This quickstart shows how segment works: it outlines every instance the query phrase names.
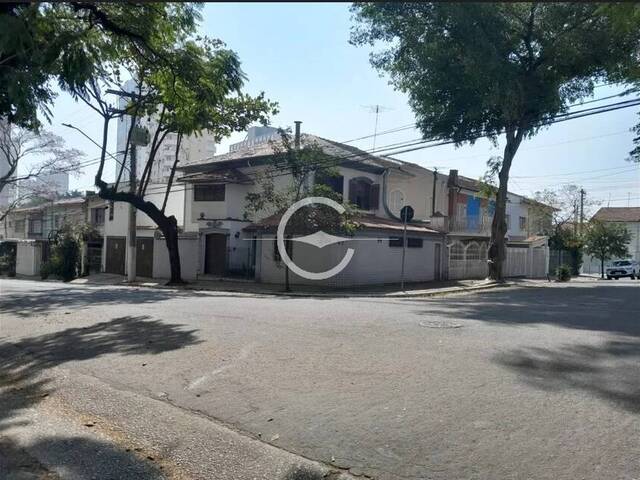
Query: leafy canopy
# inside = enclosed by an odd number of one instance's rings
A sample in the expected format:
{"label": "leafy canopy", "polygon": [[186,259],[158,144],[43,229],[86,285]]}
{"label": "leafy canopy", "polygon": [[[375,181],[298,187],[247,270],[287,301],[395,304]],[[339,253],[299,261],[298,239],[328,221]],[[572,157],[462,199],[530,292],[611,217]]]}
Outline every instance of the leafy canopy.
{"label": "leafy canopy", "polygon": [[524,129],[524,137],[534,135],[542,123],[567,110],[568,104],[593,93],[594,83],[608,78],[626,64],[634,63],[638,47],[639,28],[615,28],[611,13],[617,11],[614,5],[604,15],[601,5],[590,3],[446,3],[363,2],[351,7],[357,21],[350,40],[356,45],[384,43],[385,47],[371,54],[371,62],[377,69],[390,75],[391,84],[407,94],[424,137],[453,139],[456,143],[471,142],[480,135],[494,139],[506,129]]}
{"label": "leafy canopy", "polygon": [[200,6],[192,3],[68,2],[41,2],[37,3],[8,3],[0,6],[0,97],[0,116],[6,117],[9,122],[31,129],[39,128],[38,110],[42,112],[46,119],[50,120],[50,107],[56,95],[53,86],[56,79],[62,89],[81,89],[107,65],[118,65],[123,58],[135,53],[146,58],[151,62],[170,62],[165,48],[183,41],[195,33]]}
{"label": "leafy canopy", "polygon": [[622,224],[593,221],[589,226],[584,237],[584,246],[585,252],[603,261],[606,261],[615,258],[621,258],[629,255],[628,249],[628,245],[631,240],[631,236],[624,225]]}

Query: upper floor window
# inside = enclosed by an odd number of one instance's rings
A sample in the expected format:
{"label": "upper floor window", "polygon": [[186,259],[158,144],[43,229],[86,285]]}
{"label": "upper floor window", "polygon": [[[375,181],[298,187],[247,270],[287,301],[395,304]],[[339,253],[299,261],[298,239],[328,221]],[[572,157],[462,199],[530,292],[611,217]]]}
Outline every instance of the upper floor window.
{"label": "upper floor window", "polygon": [[332,176],[318,172],[315,179],[316,184],[325,185],[331,188],[333,191],[342,195],[343,191],[344,177],[341,175]]}
{"label": "upper floor window", "polygon": [[216,202],[225,200],[225,184],[219,184],[215,185],[194,185],[194,201],[199,201]]}
{"label": "upper floor window", "polygon": [[376,210],[379,206],[379,196],[380,190],[378,184],[374,184],[371,180],[365,177],[357,177],[359,178],[354,178],[349,181],[349,202],[355,205],[362,210]]}
{"label": "upper floor window", "polygon": [[23,219],[19,220],[16,220],[15,223],[15,231],[20,233],[24,233],[25,229],[25,220]]}
{"label": "upper floor window", "polygon": [[28,224],[29,228],[29,234],[41,235],[42,233],[42,220],[40,219],[30,219]]}
{"label": "upper floor window", "polygon": [[397,189],[392,191],[389,195],[389,206],[391,210],[395,213],[399,215],[402,208],[405,204],[405,200],[404,195],[402,191]]}
{"label": "upper floor window", "polygon": [[104,207],[98,207],[96,208],[92,208],[91,211],[91,223],[94,225],[103,225],[105,220],[105,216]]}
{"label": "upper floor window", "polygon": [[510,215],[506,214],[508,215],[505,215],[505,221],[506,223],[507,229],[508,231],[511,227]]}
{"label": "upper floor window", "polygon": [[525,217],[520,216],[519,219],[519,226],[520,230],[526,230],[527,224],[527,218]]}
{"label": "upper floor window", "polygon": [[113,221],[114,219],[114,202],[110,200],[108,208],[109,212],[109,221]]}

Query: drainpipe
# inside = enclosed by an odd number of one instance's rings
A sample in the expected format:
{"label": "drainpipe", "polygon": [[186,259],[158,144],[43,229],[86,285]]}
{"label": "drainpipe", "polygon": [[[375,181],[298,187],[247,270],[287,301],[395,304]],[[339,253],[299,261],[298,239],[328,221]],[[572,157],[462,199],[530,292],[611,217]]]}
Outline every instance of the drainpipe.
{"label": "drainpipe", "polygon": [[437,174],[437,170],[438,169],[434,168],[433,177],[433,182],[432,203],[432,211],[431,213],[432,217],[435,213],[436,203],[436,194]]}
{"label": "drainpipe", "polygon": [[389,171],[389,168],[386,168],[382,175],[383,184],[382,195],[382,202],[385,213],[392,218],[398,221],[402,221],[402,219],[391,212],[388,206],[387,201],[387,179]]}

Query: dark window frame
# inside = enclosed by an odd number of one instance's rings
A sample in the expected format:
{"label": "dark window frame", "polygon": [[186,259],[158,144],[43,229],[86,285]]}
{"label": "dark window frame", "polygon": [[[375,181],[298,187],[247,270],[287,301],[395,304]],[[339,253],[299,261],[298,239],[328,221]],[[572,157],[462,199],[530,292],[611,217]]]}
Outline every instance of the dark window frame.
{"label": "dark window frame", "polygon": [[225,201],[226,197],[226,184],[200,184],[194,185],[193,198],[193,202],[221,202]]}
{"label": "dark window frame", "polygon": [[423,248],[424,239],[419,237],[408,237],[407,240],[407,248]]}

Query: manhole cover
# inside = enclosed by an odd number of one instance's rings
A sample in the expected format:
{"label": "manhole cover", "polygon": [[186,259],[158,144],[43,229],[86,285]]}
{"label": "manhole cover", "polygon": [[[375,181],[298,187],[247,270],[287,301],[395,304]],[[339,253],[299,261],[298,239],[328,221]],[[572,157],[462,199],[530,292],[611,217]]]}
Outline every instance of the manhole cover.
{"label": "manhole cover", "polygon": [[460,328],[463,326],[458,323],[447,321],[428,320],[430,321],[423,321],[419,322],[420,326],[428,328],[442,328],[447,329],[456,328]]}

